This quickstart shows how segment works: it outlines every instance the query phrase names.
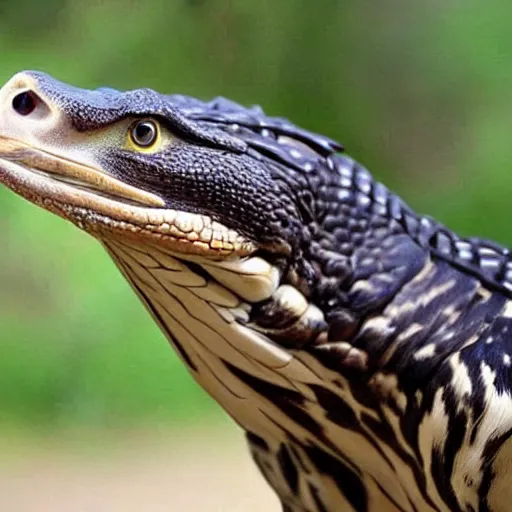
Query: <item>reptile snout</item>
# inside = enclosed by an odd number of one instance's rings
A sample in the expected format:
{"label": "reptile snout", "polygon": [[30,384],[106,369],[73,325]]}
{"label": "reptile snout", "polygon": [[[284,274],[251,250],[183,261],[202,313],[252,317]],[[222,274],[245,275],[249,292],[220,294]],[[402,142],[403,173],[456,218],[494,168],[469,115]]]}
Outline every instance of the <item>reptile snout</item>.
{"label": "reptile snout", "polygon": [[22,72],[15,75],[0,91],[0,136],[34,142],[46,133],[54,131],[58,123],[62,122],[62,118],[56,110],[52,108],[52,104],[45,96],[38,86],[37,80],[28,73]]}

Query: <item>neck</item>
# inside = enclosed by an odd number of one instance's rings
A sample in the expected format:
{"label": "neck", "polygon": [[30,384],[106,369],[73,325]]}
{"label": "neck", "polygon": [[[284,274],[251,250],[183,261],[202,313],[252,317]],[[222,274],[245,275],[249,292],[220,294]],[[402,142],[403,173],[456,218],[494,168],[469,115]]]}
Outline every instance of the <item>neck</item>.
{"label": "neck", "polygon": [[303,250],[304,256],[300,276],[301,286],[326,315],[328,320],[343,315],[357,323],[363,318],[377,313],[391,301],[399,289],[417,275],[429,261],[445,261],[455,268],[478,279],[487,286],[498,289],[511,297],[512,283],[512,261],[506,249],[487,242],[473,239],[462,239],[428,217],[418,215],[398,197],[372,178],[368,171],[348,157],[337,155],[327,158],[328,165],[310,180],[316,199]]}
{"label": "neck", "polygon": [[[371,372],[382,365],[387,351],[395,346],[396,325],[403,323],[403,329],[415,320],[414,311],[435,303],[438,308],[455,300],[450,294],[456,281],[458,289],[468,290],[465,304],[456,305],[463,310],[469,308],[473,300],[489,296],[492,289],[504,300],[512,296],[512,260],[507,250],[494,244],[474,239],[462,239],[432,219],[417,215],[399,198],[373,179],[367,171],[352,160],[343,156],[329,157],[330,165],[311,178],[311,188],[315,197],[299,269],[288,277],[323,314],[328,330],[316,341],[314,351],[320,356],[325,353],[324,363],[339,372],[350,371],[349,365],[355,366],[359,376],[361,369]],[[340,357],[332,355],[335,349]],[[424,347],[421,340],[417,348]]]}

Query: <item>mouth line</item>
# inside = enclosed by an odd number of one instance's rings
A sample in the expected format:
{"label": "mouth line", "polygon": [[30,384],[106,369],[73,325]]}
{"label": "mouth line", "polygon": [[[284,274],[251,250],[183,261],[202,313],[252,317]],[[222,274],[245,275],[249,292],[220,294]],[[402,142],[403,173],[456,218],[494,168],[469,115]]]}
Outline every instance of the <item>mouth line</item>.
{"label": "mouth line", "polygon": [[26,166],[26,159],[14,158],[12,151],[9,158],[5,158],[4,147],[0,138],[0,182],[29,201],[72,222],[98,239],[108,239],[120,236],[129,238],[137,242],[162,244],[170,249],[182,254],[194,254],[210,258],[244,257],[254,253],[257,247],[238,232],[212,220],[209,216],[162,207],[141,205],[140,201],[134,201],[133,196],[129,198],[119,194],[112,195],[97,189],[95,183],[85,182],[72,176],[40,169]]}
{"label": "mouth line", "polygon": [[[37,148],[15,139],[0,136],[0,162],[11,162],[34,174],[104,197],[128,202],[136,206],[165,207],[165,201],[158,196],[129,185],[97,169],[65,158]],[[2,178],[0,173],[0,182]]]}
{"label": "mouth line", "polygon": [[[16,163],[28,172],[55,183],[66,185],[84,193],[92,194],[95,196],[116,201],[120,201],[124,204],[135,207],[140,207],[141,203],[132,199],[120,195],[110,194],[91,183],[86,182],[81,180],[61,175],[49,171],[28,167],[12,160],[8,162]],[[0,155],[0,166],[5,162]]]}

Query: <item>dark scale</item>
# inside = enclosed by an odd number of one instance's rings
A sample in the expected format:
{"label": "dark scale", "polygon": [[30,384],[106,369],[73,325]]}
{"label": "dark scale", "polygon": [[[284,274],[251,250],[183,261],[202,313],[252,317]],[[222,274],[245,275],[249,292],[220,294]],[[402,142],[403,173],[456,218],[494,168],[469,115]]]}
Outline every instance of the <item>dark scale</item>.
{"label": "dark scale", "polygon": [[[245,426],[254,460],[279,497],[285,512],[421,512],[425,511],[500,512],[510,511],[512,455],[510,436],[512,432],[512,259],[508,249],[476,238],[461,238],[429,217],[418,215],[353,159],[342,154],[342,146],[330,139],[297,127],[285,119],[266,116],[259,107],[245,108],[222,97],[206,102],[181,95],[166,96],[147,89],[123,93],[109,89],[86,91],[67,86],[37,72],[28,77],[37,83],[37,92],[23,91],[8,103],[17,115],[27,118],[42,105],[38,92],[64,114],[78,133],[93,131],[129,117],[141,120],[133,126],[132,137],[140,146],[151,145],[156,137],[154,122],[160,122],[176,139],[162,152],[148,153],[106,148],[99,157],[108,173],[132,186],[162,197],[166,208],[207,216],[239,233],[256,246],[256,255],[276,268],[280,279],[275,292],[237,309],[237,327],[254,330],[260,338],[293,358],[287,367],[241,366],[219,356],[216,378],[226,392],[233,381],[258,421]],[[173,332],[159,301],[150,299],[153,282],[132,260],[115,260],[128,277],[139,273],[149,280],[132,284],[194,375],[200,379],[204,361],[178,335],[189,326],[186,322]],[[210,267],[201,259],[182,265],[204,283],[216,282]],[[188,340],[197,335],[210,357],[215,347],[190,328]],[[189,313],[194,322],[200,319],[200,307]],[[233,338],[230,347],[237,350],[241,338]],[[238,411],[226,408],[236,420]]]}
{"label": "dark scale", "polygon": [[[434,397],[442,386],[446,388],[443,396],[447,409],[448,436],[444,450],[433,450],[430,470],[442,503],[451,510],[490,510],[486,494],[491,488],[492,473],[486,473],[480,485],[478,504],[460,503],[447,477],[454,471],[454,460],[464,441],[469,412],[473,404],[483,411],[485,399],[478,398],[479,362],[487,360],[490,368],[497,372],[496,389],[502,392],[510,389],[510,373],[502,360],[509,349],[511,337],[502,331],[512,326],[509,316],[501,318],[511,296],[511,262],[508,250],[484,241],[473,239],[463,240],[430,218],[419,216],[381,184],[374,182],[368,172],[348,157],[331,154],[325,161],[324,145],[316,146],[314,137],[308,140],[301,136],[301,142],[309,143],[319,154],[306,178],[314,192],[308,202],[307,238],[304,244],[304,264],[315,271],[306,273],[310,298],[325,312],[329,327],[325,345],[314,345],[309,350],[330,368],[352,378],[360,396],[372,388],[372,375],[397,375],[397,392],[404,394],[409,402],[404,412],[388,396],[386,404],[399,414],[408,413],[409,425],[404,417],[403,435],[411,451],[404,450],[376,404],[372,404],[381,419],[351,419],[350,407],[342,402],[319,400],[333,423],[356,430],[367,429],[377,444],[386,443],[394,448],[402,462],[410,467],[424,504],[430,510],[442,510],[441,506],[429,496],[428,480],[423,473],[418,431],[425,412],[432,412]],[[310,449],[309,455],[320,471],[337,473],[341,479],[342,492],[355,510],[366,510],[368,506],[364,490],[358,490],[357,472],[351,485],[347,470],[334,470],[334,462],[320,464]],[[456,410],[464,398],[453,395],[453,383],[457,369],[449,366],[448,359],[457,352],[461,353],[460,362],[470,368],[469,377],[475,389],[465,400],[466,410]],[[347,341],[368,355],[368,365],[355,371],[343,353],[336,363],[336,349],[330,349],[339,341]],[[297,167],[297,162],[288,162],[275,141],[280,129],[277,124],[261,152],[267,159]],[[291,459],[279,453],[283,472],[290,480],[290,490],[296,487],[295,471],[290,471]],[[380,316],[388,321],[385,328],[372,329],[370,319]],[[396,340],[417,322],[418,328],[402,344]],[[315,493],[318,510],[330,510]],[[388,496],[397,510],[416,510],[415,506],[404,508]],[[257,149],[255,134],[248,139],[251,146]],[[487,336],[493,337],[494,345],[485,346]],[[422,393],[421,401],[414,399],[418,392]],[[429,265],[433,265],[430,273],[424,270]],[[424,271],[424,278],[414,280]]]}
{"label": "dark scale", "polygon": [[[496,390],[510,389],[510,373],[503,363],[503,354],[512,349],[509,335],[503,334],[503,325],[512,327],[512,320],[501,317],[511,296],[511,262],[508,250],[476,239],[463,240],[430,218],[419,216],[381,184],[374,181],[367,171],[348,157],[337,154],[340,149],[336,144],[293,127],[285,121],[264,118],[260,112],[244,110],[230,103],[231,114],[225,118],[219,113],[215,119],[207,113],[195,113],[194,118],[211,122],[240,138],[274,166],[277,178],[284,172],[289,187],[299,182],[302,191],[305,177],[310,194],[302,201],[303,236],[301,260],[297,263],[310,299],[322,309],[328,322],[327,336],[321,344],[303,347],[327,366],[352,381],[353,397],[366,407],[377,412],[378,420],[369,415],[354,416],[347,401],[316,389],[319,402],[332,423],[359,432],[378,451],[382,443],[392,447],[401,463],[409,467],[424,510],[449,510],[472,510],[473,504],[459,501],[448,478],[454,469],[455,458],[463,443],[471,407],[484,411],[486,404],[478,388],[481,379],[479,363],[486,360],[497,374]],[[317,471],[332,474],[347,502],[357,511],[369,510],[368,497],[357,469],[347,466],[342,452],[339,459],[331,459],[319,448],[304,446],[304,452]],[[444,450],[433,449],[431,466],[424,468],[418,432],[425,413],[432,413],[435,397],[441,387],[446,388],[442,398],[446,404],[448,431]],[[372,376],[380,373],[384,376],[397,375],[397,393],[403,393],[408,402],[404,412],[390,395],[379,399],[379,391],[374,391]],[[455,369],[446,362],[458,351],[461,363],[466,365],[474,390],[465,399],[453,392]],[[292,495],[297,493],[299,464],[282,448],[277,453],[278,467],[288,484]],[[347,354],[335,346],[340,341],[349,342],[368,356],[367,366],[348,364]],[[403,417],[403,436],[409,446],[404,448],[380,408],[385,405]],[[301,159],[293,158],[277,141],[284,133],[310,148]],[[493,473],[486,473],[477,492],[479,502],[473,510],[490,510],[486,494],[492,487]],[[300,410],[308,410],[294,400],[282,408],[295,421],[308,424]],[[318,510],[332,510],[327,498],[312,484],[312,499]],[[398,510],[422,510],[411,497],[407,508],[388,494],[386,499]],[[432,499],[425,471],[432,473],[430,480],[436,485],[441,500]],[[401,344],[396,340],[416,323],[419,327]],[[379,316],[389,321],[383,327],[373,328],[371,320]],[[318,424],[314,421],[309,428],[321,438]],[[494,345],[484,343],[488,336],[494,336]],[[229,126],[236,120],[237,130],[231,133]],[[466,410],[457,410],[457,406],[465,400]],[[291,500],[290,510],[300,510]],[[264,137],[257,129],[265,125]],[[421,400],[415,398],[420,390]]]}

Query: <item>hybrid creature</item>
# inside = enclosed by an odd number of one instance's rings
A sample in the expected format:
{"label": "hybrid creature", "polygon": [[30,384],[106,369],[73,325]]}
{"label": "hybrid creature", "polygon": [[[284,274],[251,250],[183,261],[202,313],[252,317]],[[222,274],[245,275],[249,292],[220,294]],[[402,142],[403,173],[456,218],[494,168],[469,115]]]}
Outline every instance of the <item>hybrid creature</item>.
{"label": "hybrid creature", "polygon": [[70,221],[101,242],[194,377],[245,431],[253,458],[288,512],[441,512],[512,511],[512,408],[511,385],[512,343],[512,259],[506,247],[474,238],[461,238],[431,218],[417,214],[330,139],[296,127],[285,119],[266,116],[259,107],[246,108],[222,98],[207,102],[180,95],[164,95],[148,89],[120,92],[112,89],[84,90],[65,85],[38,71],[16,74],[0,91],[0,181],[22,197]]}

